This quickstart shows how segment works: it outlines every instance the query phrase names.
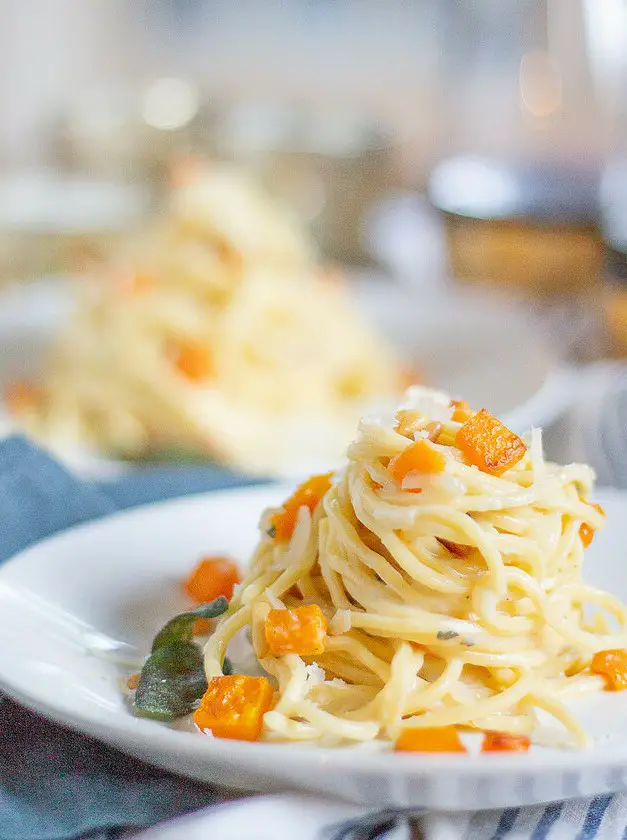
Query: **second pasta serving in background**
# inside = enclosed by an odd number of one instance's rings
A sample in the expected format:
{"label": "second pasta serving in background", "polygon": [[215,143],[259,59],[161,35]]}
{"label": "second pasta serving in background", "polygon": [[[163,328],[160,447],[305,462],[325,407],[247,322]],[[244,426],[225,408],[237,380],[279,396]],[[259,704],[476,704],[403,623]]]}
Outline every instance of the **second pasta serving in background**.
{"label": "second pasta serving in background", "polygon": [[311,243],[286,212],[271,201],[243,172],[219,165],[192,170],[173,192],[169,213],[149,231],[130,240],[127,247],[91,278],[85,278],[76,314],[54,349],[43,380],[36,388],[10,388],[9,401],[17,420],[33,435],[61,453],[79,444],[101,453],[126,458],[152,458],[185,453],[217,461],[247,472],[274,474],[301,472],[313,464],[336,463],[364,406],[401,392],[407,380],[389,349],[360,318],[335,277],[316,264]]}

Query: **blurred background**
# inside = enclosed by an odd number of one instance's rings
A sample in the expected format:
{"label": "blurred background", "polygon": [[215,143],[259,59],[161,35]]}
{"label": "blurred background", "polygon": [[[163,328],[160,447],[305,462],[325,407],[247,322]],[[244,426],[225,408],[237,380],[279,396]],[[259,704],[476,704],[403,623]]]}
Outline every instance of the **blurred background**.
{"label": "blurred background", "polygon": [[[251,410],[261,426],[293,412],[295,425],[306,400],[296,380],[333,380],[333,420],[352,422],[338,396],[373,407],[417,380],[500,411],[514,427],[545,423],[550,455],[590,458],[592,417],[581,418],[582,388],[623,389],[622,366],[598,362],[627,355],[627,8],[623,0],[282,0],[137,0],[9,0],[0,4],[0,365],[6,416],[66,455],[77,443],[72,462],[89,471],[181,451],[256,472],[300,472],[270,435],[261,438],[268,454],[254,463],[233,440]],[[323,274],[342,290],[343,299],[317,297],[296,318],[294,302],[292,338],[279,339],[276,311],[255,347],[276,345],[273,356],[233,363],[244,283],[254,287],[262,267],[271,294],[287,302],[276,276],[290,274],[300,302],[308,299],[300,276]],[[174,325],[174,301],[187,296],[197,317],[218,277],[208,262],[189,267],[177,249],[202,248],[232,266],[251,230],[266,241],[263,214],[296,230],[316,255],[296,267],[258,250],[229,273],[227,298],[195,325],[188,313]],[[131,376],[130,369],[158,330],[162,353],[188,376],[183,388],[147,362]],[[149,263],[151,303],[108,294],[123,273],[144,278]],[[347,358],[378,359],[389,351],[388,386],[366,381],[375,363],[335,376]],[[216,172],[227,172],[258,188],[268,206],[234,197],[242,185],[216,187]],[[255,396],[255,382],[277,382],[290,366],[297,368],[277,399]],[[321,341],[337,348],[322,372],[294,360],[317,358]],[[326,453],[323,440],[310,460],[315,464],[337,459],[338,442]],[[199,343],[212,354],[211,373],[198,373]],[[281,427],[281,440],[302,451],[303,439]],[[74,302],[95,285],[99,294],[78,306]],[[171,320],[155,315],[157,293]],[[332,400],[321,383],[317,406]]]}

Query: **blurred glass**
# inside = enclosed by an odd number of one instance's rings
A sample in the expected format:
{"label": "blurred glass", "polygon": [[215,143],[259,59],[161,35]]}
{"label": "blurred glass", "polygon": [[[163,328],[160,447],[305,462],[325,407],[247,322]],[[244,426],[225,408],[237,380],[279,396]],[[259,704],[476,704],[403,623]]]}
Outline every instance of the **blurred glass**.
{"label": "blurred glass", "polygon": [[366,245],[368,216],[372,209],[391,189],[398,177],[396,152],[400,142],[381,123],[355,113],[253,104],[226,109],[216,120],[211,145],[217,157],[239,163],[250,169],[278,199],[287,205],[311,230],[324,256],[344,262],[363,265],[372,262],[372,250]]}
{"label": "blurred glass", "polygon": [[446,91],[449,108],[446,136],[442,140],[443,154],[429,181],[430,198],[443,215],[452,273],[461,280],[490,282],[538,294],[564,294],[587,291],[598,282],[602,257],[597,215],[597,188],[606,134],[594,89],[581,4],[551,0],[520,0],[516,3],[482,0],[453,8],[448,35],[450,44]]}
{"label": "blurred glass", "polygon": [[175,76],[158,76],[137,87],[122,89],[91,90],[86,96],[74,98],[59,116],[52,128],[52,144],[55,162],[60,168],[108,177],[123,177],[127,182],[144,183],[156,187],[166,182],[173,160],[198,150],[205,144],[207,111],[199,85],[188,79]]}

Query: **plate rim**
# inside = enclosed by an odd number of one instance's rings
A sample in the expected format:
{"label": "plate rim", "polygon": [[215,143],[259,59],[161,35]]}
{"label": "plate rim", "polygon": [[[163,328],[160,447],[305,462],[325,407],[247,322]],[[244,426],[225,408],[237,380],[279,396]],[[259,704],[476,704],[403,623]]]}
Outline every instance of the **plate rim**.
{"label": "plate rim", "polygon": [[[530,328],[533,341],[544,361],[544,373],[535,390],[522,400],[501,413],[503,419],[516,427],[518,434],[532,425],[548,426],[562,417],[576,394],[576,389],[566,395],[564,385],[568,378],[569,369],[563,354],[551,347],[540,325],[534,322]],[[0,292],[0,305],[6,299],[10,304],[9,314],[3,316],[0,306],[0,341],[28,336],[45,336],[56,332],[58,325],[52,324],[49,318],[42,322],[27,318],[25,325],[14,319],[15,314],[28,314],[30,300],[42,296],[60,301],[62,306],[71,308],[77,279],[68,273],[41,275],[33,280],[15,284]],[[104,480],[114,480],[136,472],[138,468],[133,462],[79,443],[75,446],[64,445],[53,449],[58,458],[82,477]],[[517,311],[510,302],[493,300],[490,305],[491,318],[497,310],[523,332],[526,316]],[[459,290],[451,297],[434,297],[437,312],[441,312],[443,305],[453,305],[460,314],[467,309],[470,298]],[[299,465],[286,467],[270,477],[280,481],[289,481],[302,475]],[[391,279],[389,274],[367,273],[378,293],[385,291],[385,281]],[[362,310],[362,293],[358,286],[363,287],[362,272],[355,273],[354,303]],[[0,398],[0,423],[21,431],[19,424],[14,424]],[[401,291],[397,303],[401,305],[411,303],[413,296]],[[473,295],[472,302],[473,312],[484,312],[481,301]],[[376,332],[384,335],[385,331],[380,324]]]}

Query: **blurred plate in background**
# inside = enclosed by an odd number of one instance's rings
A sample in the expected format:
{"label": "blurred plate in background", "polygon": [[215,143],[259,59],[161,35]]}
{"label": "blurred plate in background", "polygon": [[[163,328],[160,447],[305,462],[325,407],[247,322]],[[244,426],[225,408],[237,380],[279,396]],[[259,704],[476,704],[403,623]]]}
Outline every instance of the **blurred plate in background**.
{"label": "blurred plate in background", "polygon": [[474,407],[485,406],[520,433],[530,426],[547,426],[558,418],[568,405],[572,375],[564,364],[556,342],[549,342],[544,325],[537,321],[529,310],[504,300],[452,289],[427,292],[397,287],[388,280],[374,277],[361,283],[356,287],[358,305],[365,315],[399,350],[403,358],[421,374],[425,383],[467,400]]}
{"label": "blurred plate in background", "polygon": [[[526,313],[500,302],[454,292],[432,296],[421,295],[393,283],[389,278],[371,275],[354,277],[352,289],[356,304],[368,320],[397,348],[405,365],[418,372],[424,384],[441,389],[468,400],[474,406],[486,406],[519,432],[532,425],[546,426],[559,418],[567,404],[571,379],[555,352],[550,349],[541,330]],[[49,346],[66,322],[73,309],[72,282],[61,278],[45,278],[35,282],[9,288],[0,293],[0,389],[4,390],[9,383],[23,379],[36,380],[41,376]],[[103,477],[117,475],[132,468],[131,463],[106,457],[78,447],[61,453],[69,465],[84,475]],[[336,463],[317,452],[314,464],[310,459],[281,474],[286,478],[299,478],[305,474],[335,467]],[[308,442],[303,440],[303,454],[311,450]],[[3,411],[3,418],[8,426],[9,416]]]}

